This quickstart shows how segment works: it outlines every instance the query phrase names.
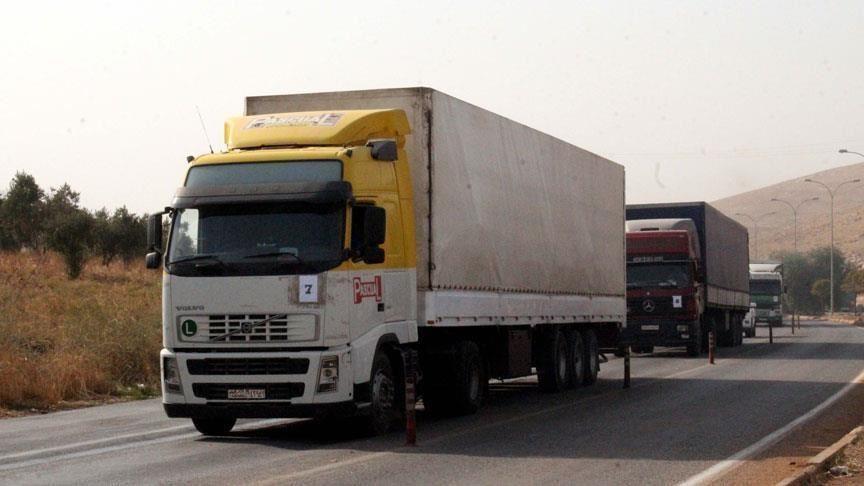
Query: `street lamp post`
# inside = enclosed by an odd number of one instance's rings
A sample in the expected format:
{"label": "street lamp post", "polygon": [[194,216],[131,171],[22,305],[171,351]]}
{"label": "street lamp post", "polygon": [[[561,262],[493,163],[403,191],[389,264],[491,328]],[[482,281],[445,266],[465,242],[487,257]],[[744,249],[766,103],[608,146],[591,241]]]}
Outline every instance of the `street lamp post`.
{"label": "street lamp post", "polygon": [[841,149],[840,148],[839,153],[844,154],[849,153],[861,156],[862,157],[864,157],[864,154],[855,151],[851,151],[846,149]]}
{"label": "street lamp post", "polygon": [[772,212],[766,213],[754,218],[754,217],[748,214],[739,212],[734,214],[748,218],[753,222],[754,228],[754,252],[755,260],[759,260],[758,243],[758,225],[759,221],[768,216],[776,214],[776,212]]}
{"label": "street lamp post", "polygon": [[794,250],[797,254],[797,241],[798,237],[797,226],[798,211],[805,203],[818,200],[818,196],[809,198],[802,201],[795,205],[785,200],[777,198],[772,198],[771,201],[785,204],[790,207],[793,213],[794,242]]}
{"label": "street lamp post", "polygon": [[825,188],[829,195],[830,201],[830,237],[829,276],[830,300],[829,315],[833,316],[834,310],[834,197],[839,188],[845,185],[860,182],[860,179],[856,179],[845,181],[837,185],[832,189],[827,185],[819,181],[807,178],[805,182],[817,184]]}

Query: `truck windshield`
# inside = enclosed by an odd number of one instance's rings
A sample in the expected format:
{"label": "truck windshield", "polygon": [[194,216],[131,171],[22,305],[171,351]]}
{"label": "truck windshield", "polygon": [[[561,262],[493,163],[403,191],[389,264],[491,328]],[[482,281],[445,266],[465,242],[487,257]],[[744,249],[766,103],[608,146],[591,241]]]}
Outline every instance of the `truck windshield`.
{"label": "truck windshield", "polygon": [[757,280],[750,280],[750,293],[753,295],[779,295],[781,292],[780,283],[779,281]]}
{"label": "truck windshield", "polygon": [[333,268],[342,262],[344,231],[344,204],[274,203],[217,205],[178,210],[174,217],[169,249],[167,271],[177,275],[267,275],[317,273]]}
{"label": "truck windshield", "polygon": [[680,288],[689,286],[691,281],[689,268],[689,264],[685,263],[651,263],[647,264],[637,263],[631,263],[627,265],[627,288],[642,287],[659,287]]}

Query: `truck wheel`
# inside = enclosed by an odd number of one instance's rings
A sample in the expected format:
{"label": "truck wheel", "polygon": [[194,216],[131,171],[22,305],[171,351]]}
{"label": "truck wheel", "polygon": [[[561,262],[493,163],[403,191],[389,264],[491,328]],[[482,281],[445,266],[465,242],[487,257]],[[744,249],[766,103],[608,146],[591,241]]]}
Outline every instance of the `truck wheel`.
{"label": "truck wheel", "polygon": [[463,341],[457,349],[456,387],[455,391],[454,412],[461,415],[476,413],[482,405],[488,382],[478,346],[472,341]]}
{"label": "truck wheel", "polygon": [[394,426],[397,415],[396,409],[397,405],[396,401],[397,393],[393,370],[390,360],[386,354],[378,353],[373,360],[372,372],[370,384],[370,392],[371,404],[367,413],[364,417],[366,430],[371,434],[378,435],[386,434]]}
{"label": "truck wheel", "polygon": [[595,331],[591,329],[587,329],[582,332],[582,337],[584,345],[584,375],[582,380],[582,384],[587,386],[596,382],[600,370],[599,353],[599,347],[597,337]]}
{"label": "truck wheel", "polygon": [[569,349],[565,333],[559,329],[544,333],[540,348],[541,357],[538,369],[538,378],[539,388],[545,392],[557,392],[566,389],[571,383]]}
{"label": "truck wheel", "polygon": [[686,346],[686,351],[687,355],[693,357],[697,357],[701,355],[702,351],[702,341],[703,343],[701,327],[702,326],[697,323],[696,329],[693,332],[692,338],[694,339],[694,342]]}
{"label": "truck wheel", "polygon": [[571,331],[567,333],[569,346],[570,370],[570,386],[576,388],[582,385],[584,381],[585,371],[585,363],[584,344],[581,333],[577,331]]}
{"label": "truck wheel", "polygon": [[480,351],[476,344],[471,341],[464,341],[457,344],[454,354],[455,358],[450,371],[443,374],[433,383],[424,385],[423,394],[424,407],[430,413],[436,415],[463,415],[475,413],[482,405],[485,395],[488,383]]}
{"label": "truck wheel", "polygon": [[229,433],[236,423],[236,418],[192,418],[193,426],[202,434],[206,436],[221,436]]}
{"label": "truck wheel", "polygon": [[733,327],[735,339],[734,346],[739,346],[743,344],[743,338],[744,334],[742,321],[737,314],[733,315],[734,323]]}

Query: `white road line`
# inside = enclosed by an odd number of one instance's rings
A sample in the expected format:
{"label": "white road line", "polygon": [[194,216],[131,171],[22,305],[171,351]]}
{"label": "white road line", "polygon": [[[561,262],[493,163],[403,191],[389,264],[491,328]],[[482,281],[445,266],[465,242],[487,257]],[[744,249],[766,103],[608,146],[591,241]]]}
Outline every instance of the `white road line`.
{"label": "white road line", "polygon": [[0,464],[13,460],[44,455],[83,448],[88,446],[101,445],[112,442],[121,441],[128,439],[145,438],[163,434],[183,430],[192,430],[192,425],[183,425],[154,430],[141,433],[119,435],[105,438],[79,442],[65,445],[27,451],[0,456]]}
{"label": "white road line", "polygon": [[[30,452],[3,456],[3,458],[22,457],[32,457],[27,459],[0,465],[0,471],[29,467],[64,460],[85,457],[152,445],[181,440],[194,437],[202,437],[198,432],[172,435],[147,440],[143,440],[78,451],[68,452],[41,458],[32,458],[53,450],[58,451],[70,451],[81,447],[118,440],[123,437],[132,438],[153,435],[155,431],[150,433],[132,434],[99,440],[89,441],[52,448],[48,448]],[[281,419],[267,419],[243,424],[234,429],[239,432],[249,431],[289,422],[291,420]],[[160,430],[164,431],[175,430],[190,428],[186,426],[179,426]]]}
{"label": "white road line", "polygon": [[858,376],[833,395],[806,413],[738,452],[698,474],[691,477],[678,484],[678,486],[690,486],[702,484],[738,466],[751,457],[777,442],[798,426],[813,418],[846,394],[855,386],[864,380],[864,370]]}

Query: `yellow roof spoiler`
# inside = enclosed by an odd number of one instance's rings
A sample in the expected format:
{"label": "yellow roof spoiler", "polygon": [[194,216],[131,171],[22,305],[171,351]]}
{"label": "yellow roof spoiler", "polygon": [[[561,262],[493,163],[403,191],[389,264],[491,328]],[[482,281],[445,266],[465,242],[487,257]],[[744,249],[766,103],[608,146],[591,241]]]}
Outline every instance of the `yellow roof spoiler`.
{"label": "yellow roof spoiler", "polygon": [[341,146],[362,145],[371,139],[389,138],[394,139],[399,147],[404,146],[405,136],[411,132],[405,111],[397,109],[383,109],[381,110],[342,110],[283,113],[236,117],[231,118],[225,122],[225,143],[229,150],[235,149],[293,145],[306,146]]}

